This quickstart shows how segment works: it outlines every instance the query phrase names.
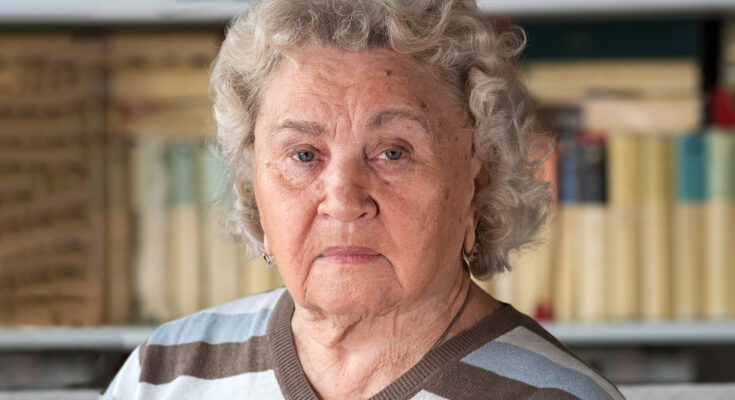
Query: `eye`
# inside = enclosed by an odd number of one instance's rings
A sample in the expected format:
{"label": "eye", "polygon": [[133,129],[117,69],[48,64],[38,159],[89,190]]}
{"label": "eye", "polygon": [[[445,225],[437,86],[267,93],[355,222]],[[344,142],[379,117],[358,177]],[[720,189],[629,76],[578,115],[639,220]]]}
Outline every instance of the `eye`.
{"label": "eye", "polygon": [[304,152],[300,152],[295,155],[295,158],[302,162],[306,162],[305,163],[313,161],[315,158],[315,152],[305,151]]}
{"label": "eye", "polygon": [[403,152],[395,150],[388,150],[383,153],[381,158],[384,158],[390,160],[397,160],[403,157]]}

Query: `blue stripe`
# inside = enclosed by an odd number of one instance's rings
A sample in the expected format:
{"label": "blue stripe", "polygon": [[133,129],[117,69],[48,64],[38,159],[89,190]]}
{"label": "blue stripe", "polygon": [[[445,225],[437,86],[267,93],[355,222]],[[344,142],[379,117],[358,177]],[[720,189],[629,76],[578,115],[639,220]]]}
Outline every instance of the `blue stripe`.
{"label": "blue stripe", "polygon": [[252,313],[234,314],[222,314],[210,312],[201,312],[185,318],[167,323],[154,331],[148,341],[148,345],[174,345],[201,341],[212,344],[238,342],[243,342],[253,336],[265,336],[267,325],[272,309],[265,308]]}
{"label": "blue stripe", "polygon": [[587,375],[561,366],[534,352],[509,344],[493,341],[465,356],[462,361],[466,363],[489,371],[505,377],[519,381],[538,388],[553,388],[565,391],[581,399],[590,400],[596,399],[603,400],[612,400],[609,394]]}
{"label": "blue stripe", "polygon": [[103,393],[99,398],[99,400],[118,400],[116,396],[115,396],[109,392],[105,393]]}

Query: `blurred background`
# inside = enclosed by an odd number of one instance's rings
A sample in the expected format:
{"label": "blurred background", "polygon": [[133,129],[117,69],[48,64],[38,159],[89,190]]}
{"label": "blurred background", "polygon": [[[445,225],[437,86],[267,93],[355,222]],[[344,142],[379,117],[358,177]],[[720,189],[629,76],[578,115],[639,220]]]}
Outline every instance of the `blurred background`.
{"label": "blurred background", "polygon": [[[283,285],[278,272],[218,233],[222,212],[231,202],[226,172],[212,152],[214,126],[208,95],[208,69],[224,36],[227,21],[248,5],[247,0],[7,1],[0,4],[0,398],[53,398],[45,390],[63,390],[75,399],[104,389],[132,349],[146,338],[157,324],[218,304]],[[650,398],[644,385],[699,384],[735,398],[723,383],[735,383],[735,98],[735,0],[673,1],[496,0],[478,3],[500,30],[516,23],[525,29],[528,43],[520,62],[538,113],[537,133],[556,142],[556,151],[540,170],[551,183],[555,204],[539,242],[513,254],[513,271],[481,285],[491,293],[541,321],[553,333],[616,384],[629,385],[629,397]]]}

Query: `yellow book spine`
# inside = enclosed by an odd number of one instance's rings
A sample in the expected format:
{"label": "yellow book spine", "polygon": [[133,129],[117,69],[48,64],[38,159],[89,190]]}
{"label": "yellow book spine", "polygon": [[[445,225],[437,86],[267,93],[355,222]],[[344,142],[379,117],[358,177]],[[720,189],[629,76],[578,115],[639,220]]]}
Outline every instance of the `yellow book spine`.
{"label": "yellow book spine", "polygon": [[704,292],[704,316],[711,319],[723,319],[735,317],[735,295],[732,286],[735,281],[735,202],[724,199],[709,199],[706,208],[706,252]]}
{"label": "yellow book spine", "polygon": [[638,209],[638,181],[639,177],[638,154],[640,146],[640,138],[623,131],[614,133],[608,137],[608,162],[607,175],[609,195],[607,233],[607,293],[608,314],[611,319],[626,320],[638,317],[639,292],[638,265],[639,242],[638,237],[639,214]]}
{"label": "yellow book spine", "polygon": [[664,137],[648,136],[642,139],[642,148],[640,161],[642,175],[641,180],[642,213],[641,228],[641,266],[642,270],[641,281],[641,314],[644,319],[653,320],[669,319],[671,315],[671,273],[669,207],[671,171],[670,160],[670,149]]}
{"label": "yellow book spine", "polygon": [[200,282],[201,278],[199,265],[198,220],[197,210],[193,207],[187,206],[174,206],[169,210],[170,222],[169,235],[171,239],[169,249],[170,266],[168,279],[172,284],[169,289],[169,300],[173,306],[174,317],[180,317],[194,313],[200,309]]}
{"label": "yellow book spine", "polygon": [[564,204],[559,207],[559,247],[554,265],[555,269],[554,274],[555,278],[552,290],[552,314],[556,320],[567,321],[575,319],[577,298],[575,291],[578,269],[578,248],[580,236],[578,232],[580,209],[578,205]]}
{"label": "yellow book spine", "polygon": [[704,216],[704,210],[702,204],[677,204],[674,209],[673,222],[673,258],[672,256],[674,302],[673,309],[675,319],[692,319],[699,316],[701,307],[699,303],[701,296],[701,267],[705,259],[704,245],[705,241]]}
{"label": "yellow book spine", "polygon": [[579,261],[577,294],[578,298],[578,319],[582,321],[601,321],[606,317],[605,286],[605,266],[606,262],[605,245],[605,209],[603,205],[591,204],[584,204],[580,210],[579,221],[580,234],[583,239],[579,247]]}
{"label": "yellow book spine", "polygon": [[227,242],[218,235],[218,224],[215,218],[211,217],[206,219],[206,249],[206,262],[203,266],[204,280],[206,284],[205,293],[205,307],[213,306],[235,300],[241,295],[240,285],[242,280],[240,276],[241,270],[239,263],[239,248],[235,243]]}

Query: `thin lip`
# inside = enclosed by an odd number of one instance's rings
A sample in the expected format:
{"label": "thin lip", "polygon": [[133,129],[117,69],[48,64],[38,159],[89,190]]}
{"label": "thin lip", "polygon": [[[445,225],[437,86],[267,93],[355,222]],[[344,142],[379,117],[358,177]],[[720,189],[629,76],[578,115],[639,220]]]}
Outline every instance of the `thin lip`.
{"label": "thin lip", "polygon": [[325,257],[339,257],[362,256],[377,256],[380,254],[371,248],[355,246],[347,246],[345,247],[330,247],[326,249],[322,252],[320,256]]}

